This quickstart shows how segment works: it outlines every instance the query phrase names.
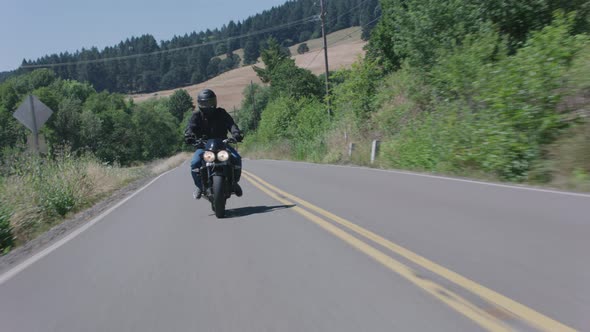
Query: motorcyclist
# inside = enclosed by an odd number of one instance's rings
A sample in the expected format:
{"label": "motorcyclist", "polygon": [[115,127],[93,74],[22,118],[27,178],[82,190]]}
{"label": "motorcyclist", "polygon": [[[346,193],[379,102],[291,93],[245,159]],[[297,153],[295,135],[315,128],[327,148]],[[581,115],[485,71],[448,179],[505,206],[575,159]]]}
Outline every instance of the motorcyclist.
{"label": "motorcyclist", "polygon": [[[209,89],[203,89],[197,96],[198,111],[194,112],[185,131],[185,142],[188,144],[193,144],[199,139],[205,137],[208,139],[226,139],[228,130],[236,141],[241,142],[243,138],[242,133],[232,118],[225,109],[217,107],[217,98],[215,93]],[[195,152],[191,161],[191,174],[196,187],[193,195],[195,199],[200,199],[203,191],[202,180],[199,171],[202,165],[202,157],[205,151],[200,145]],[[241,157],[236,150],[228,145],[227,148],[233,158],[233,162],[236,168],[235,173],[235,181],[234,192],[238,197],[242,196],[242,190],[238,183],[241,175]]]}

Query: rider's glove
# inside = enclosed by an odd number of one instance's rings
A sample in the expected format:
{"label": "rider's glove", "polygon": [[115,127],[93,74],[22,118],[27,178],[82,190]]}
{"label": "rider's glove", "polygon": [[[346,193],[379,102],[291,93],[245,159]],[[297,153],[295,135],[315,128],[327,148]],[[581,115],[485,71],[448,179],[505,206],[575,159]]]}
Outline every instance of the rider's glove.
{"label": "rider's glove", "polygon": [[242,142],[244,137],[243,136],[241,133],[240,133],[233,135],[233,138],[238,142]]}
{"label": "rider's glove", "polygon": [[184,138],[185,143],[191,145],[191,144],[195,144],[196,142],[196,140],[194,136],[192,135],[185,135]]}

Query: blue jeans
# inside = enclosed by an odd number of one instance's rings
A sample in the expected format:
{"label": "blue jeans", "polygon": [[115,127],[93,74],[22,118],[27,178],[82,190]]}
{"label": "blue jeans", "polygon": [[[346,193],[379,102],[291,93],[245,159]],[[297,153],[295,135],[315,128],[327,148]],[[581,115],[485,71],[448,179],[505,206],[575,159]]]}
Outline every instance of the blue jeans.
{"label": "blue jeans", "polygon": [[[203,190],[202,185],[202,181],[201,177],[199,173],[192,171],[195,170],[199,170],[202,166],[202,157],[205,151],[204,149],[197,149],[194,154],[191,161],[191,175],[193,179],[194,183],[199,189]],[[236,165],[235,174],[234,172],[236,184],[240,180],[241,174],[241,170],[242,162],[241,157],[238,153],[234,148],[228,146],[227,149],[230,153],[232,157],[232,162],[235,167]]]}

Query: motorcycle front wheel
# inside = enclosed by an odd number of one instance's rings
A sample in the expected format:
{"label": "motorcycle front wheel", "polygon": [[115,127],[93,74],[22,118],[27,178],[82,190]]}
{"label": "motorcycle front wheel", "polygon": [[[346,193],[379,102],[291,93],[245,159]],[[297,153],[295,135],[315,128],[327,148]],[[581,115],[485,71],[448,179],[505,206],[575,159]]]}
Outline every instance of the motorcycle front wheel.
{"label": "motorcycle front wheel", "polygon": [[224,185],[224,177],[216,175],[213,178],[213,196],[212,207],[214,211],[217,218],[222,218],[225,216],[225,212],[226,196],[224,190],[225,186]]}

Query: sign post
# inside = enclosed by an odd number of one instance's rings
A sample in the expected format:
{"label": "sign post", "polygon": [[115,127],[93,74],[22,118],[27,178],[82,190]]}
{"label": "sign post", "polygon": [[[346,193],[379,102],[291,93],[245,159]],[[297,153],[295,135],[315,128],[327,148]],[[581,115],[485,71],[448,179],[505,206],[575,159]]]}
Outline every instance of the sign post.
{"label": "sign post", "polygon": [[33,97],[34,96],[30,95],[28,97],[29,101],[33,130],[32,128],[33,135],[34,141],[33,139],[34,144],[34,148],[35,152],[39,152],[39,137],[37,123],[34,105]]}

